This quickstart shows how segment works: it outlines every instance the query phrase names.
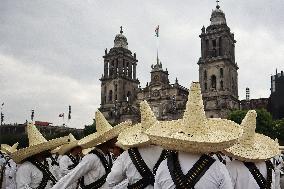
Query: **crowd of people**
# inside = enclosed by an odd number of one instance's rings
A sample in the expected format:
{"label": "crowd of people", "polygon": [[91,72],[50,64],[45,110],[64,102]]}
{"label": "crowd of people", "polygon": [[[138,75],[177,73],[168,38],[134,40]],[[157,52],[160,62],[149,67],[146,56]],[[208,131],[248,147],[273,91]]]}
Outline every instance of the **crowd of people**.
{"label": "crowd of people", "polygon": [[95,115],[97,131],[79,140],[72,135],[62,137],[47,141],[33,123],[26,124],[29,142],[29,147],[17,149],[18,143],[11,146],[2,143],[1,148],[0,166],[1,170],[0,185],[4,189],[125,189],[194,189],[280,189],[280,177],[283,161],[278,142],[266,136],[255,132],[257,113],[250,109],[240,125],[227,119],[213,118],[206,118],[199,83],[194,82],[191,86],[185,112],[182,119],[167,121],[158,121],[146,101],[140,102],[141,122],[134,125],[129,120],[112,127],[98,110]]}

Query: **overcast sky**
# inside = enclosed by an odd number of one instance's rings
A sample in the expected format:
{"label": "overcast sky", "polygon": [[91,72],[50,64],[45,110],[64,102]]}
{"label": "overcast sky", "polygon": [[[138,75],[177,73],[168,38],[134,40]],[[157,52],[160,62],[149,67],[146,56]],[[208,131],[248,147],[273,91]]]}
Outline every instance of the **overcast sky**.
{"label": "overcast sky", "polygon": [[[168,68],[171,83],[177,76],[182,86],[189,87],[191,81],[198,81],[198,67],[197,62],[200,56],[200,40],[199,35],[203,25],[208,26],[212,10],[216,5],[215,0],[203,0],[199,1],[187,0],[172,1],[166,0],[122,0],[118,1],[100,0],[50,0],[46,1],[36,0],[0,0],[0,103],[4,103],[5,123],[21,123],[30,118],[31,109],[35,109],[35,120],[49,121],[55,124],[62,124],[63,120],[57,116],[61,113],[68,114],[68,104],[72,105],[72,119],[68,126],[82,128],[87,124],[90,124],[100,103],[100,78],[103,72],[103,61],[104,49],[113,47],[113,40],[122,25],[129,44],[129,48],[132,52],[136,52],[138,61],[137,74],[143,88],[150,79],[150,66],[155,62],[156,50],[156,40],[154,36],[155,27],[160,24],[159,55],[164,67]],[[243,1],[228,0],[220,2],[221,8],[225,13],[228,25],[235,34],[236,42],[236,60],[239,66],[239,97],[244,100],[246,87],[251,88],[251,98],[269,97],[270,91],[270,76],[275,73],[276,68],[284,71],[284,0],[251,0]]]}

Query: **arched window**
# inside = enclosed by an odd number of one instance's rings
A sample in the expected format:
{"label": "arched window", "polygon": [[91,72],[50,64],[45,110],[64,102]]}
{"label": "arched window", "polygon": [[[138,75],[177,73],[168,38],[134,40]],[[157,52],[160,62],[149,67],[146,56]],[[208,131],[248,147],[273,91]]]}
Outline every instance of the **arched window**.
{"label": "arched window", "polygon": [[131,92],[129,90],[127,93],[127,101],[130,102],[131,100]]}
{"label": "arched window", "polygon": [[217,76],[213,75],[211,77],[211,88],[216,89],[216,77]]}
{"label": "arched window", "polygon": [[223,78],[224,73],[223,72],[223,68],[220,68],[220,78]]}
{"label": "arched window", "polygon": [[106,103],[107,98],[108,97],[104,96],[104,103]]}
{"label": "arched window", "polygon": [[204,89],[207,90],[207,82],[205,82],[204,85]]}
{"label": "arched window", "polygon": [[113,91],[111,89],[109,92],[109,102],[112,102],[113,96],[112,98],[113,94]]}
{"label": "arched window", "polygon": [[221,79],[220,84],[220,89],[223,90],[224,89],[223,82]]}
{"label": "arched window", "polygon": [[116,83],[115,86],[115,92],[117,92],[118,85]]}
{"label": "arched window", "polygon": [[207,80],[207,72],[208,71],[204,70],[204,80]]}

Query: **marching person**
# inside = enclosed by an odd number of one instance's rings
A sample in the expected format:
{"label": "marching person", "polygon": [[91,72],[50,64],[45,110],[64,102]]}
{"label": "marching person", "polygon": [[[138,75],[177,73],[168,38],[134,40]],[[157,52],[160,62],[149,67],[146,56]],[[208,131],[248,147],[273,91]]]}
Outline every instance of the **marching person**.
{"label": "marching person", "polygon": [[106,178],[109,173],[111,169],[112,163],[112,159],[110,155],[109,150],[115,145],[116,139],[120,132],[128,128],[132,124],[129,121],[121,123],[119,125],[112,127],[107,121],[101,112],[97,111],[95,116],[97,132],[87,136],[79,141],[78,144],[83,148],[87,148],[96,147],[86,155],[82,159],[80,163],[69,173],[59,180],[59,182],[51,189],[64,189],[66,188],[76,181],[80,179],[80,187],[83,189],[99,188],[103,189],[108,188],[106,182]]}
{"label": "marching person", "polygon": [[38,130],[34,124],[28,122],[27,126],[27,130],[29,142],[29,146],[25,148],[20,149],[16,151],[11,154],[12,159],[17,163],[21,163],[16,174],[17,189],[30,189],[34,188],[45,189],[51,188],[57,181],[53,174],[50,172],[48,164],[46,158],[50,156],[50,150],[56,148],[56,147],[68,142],[69,137],[63,137],[47,141]]}
{"label": "marching person", "polygon": [[[117,143],[129,149],[121,154],[114,163],[110,173],[107,178],[107,182],[110,188],[116,187],[133,189],[135,188],[144,189],[152,189],[154,185],[154,176],[157,169],[162,160],[166,159],[167,152],[160,147],[152,144],[148,137],[144,132],[157,121],[150,107],[146,101],[140,102],[141,122],[135,125],[119,134]],[[128,184],[124,181],[128,179]],[[124,182],[126,186],[122,187]]]}
{"label": "marching person", "polygon": [[[2,144],[1,146],[1,150],[5,156],[6,161],[5,162],[3,166],[4,169],[2,171],[2,188],[5,189],[16,189],[16,176],[17,166],[15,162],[10,158],[10,154],[16,151],[18,146],[18,143],[16,143],[12,146],[10,146],[6,144]],[[1,187],[1,182],[0,185]]]}
{"label": "marching person", "polygon": [[183,118],[178,120],[157,122],[146,131],[151,141],[156,144],[160,145],[166,149],[173,150],[168,156],[168,158],[161,163],[156,173],[154,188],[157,189],[172,189],[176,188],[181,189],[188,189],[192,188],[199,189],[233,189],[229,174],[224,164],[219,161],[217,161],[207,154],[220,151],[233,145],[242,134],[242,130],[239,125],[234,122],[228,120],[217,118],[206,118],[202,98],[201,91],[199,83],[193,83],[190,88],[189,95]]}
{"label": "marching person", "polygon": [[[81,159],[82,153],[82,147],[78,145],[78,142],[72,134],[69,134],[70,142],[64,145],[62,145],[58,151],[59,154],[63,156],[59,159],[60,177],[61,178],[68,174],[73,169],[78,165]],[[79,180],[76,181],[67,188],[69,189],[77,189],[79,186]]]}
{"label": "marching person", "polygon": [[242,189],[246,188],[253,189],[275,189],[275,175],[272,164],[270,158],[280,154],[279,147],[278,143],[266,136],[261,134],[255,133],[256,125],[256,118],[257,114],[254,110],[250,110],[246,115],[241,124],[244,131],[243,134],[238,143],[224,151],[228,156],[235,158],[236,159],[227,164],[227,168],[230,174],[234,188],[235,189]]}

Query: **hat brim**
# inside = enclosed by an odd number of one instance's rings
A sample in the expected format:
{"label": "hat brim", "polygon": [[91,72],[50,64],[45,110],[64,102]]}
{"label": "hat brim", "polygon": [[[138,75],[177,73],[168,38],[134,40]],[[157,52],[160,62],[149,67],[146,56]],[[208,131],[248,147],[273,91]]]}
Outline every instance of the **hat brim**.
{"label": "hat brim", "polygon": [[60,155],[64,155],[72,149],[79,146],[78,144],[78,140],[74,141],[72,141],[67,144],[61,146],[59,150],[58,149],[58,154]]}
{"label": "hat brim", "polygon": [[[169,121],[157,122],[156,124],[146,131],[150,139],[153,144],[159,145],[166,149],[170,150],[174,150],[187,152],[194,153],[205,153],[221,151],[231,146],[236,143],[238,139],[242,134],[242,130],[240,126],[236,123],[232,121],[223,119],[215,118],[206,119],[205,126],[203,127],[192,126],[192,127],[184,125],[184,120],[181,119],[173,121]],[[186,133],[184,128],[185,128],[186,126]]]}
{"label": "hat brim", "polygon": [[255,162],[264,161],[269,159],[280,154],[280,151],[278,145],[275,141],[270,138],[266,136],[261,134],[255,133],[254,137],[249,141],[251,142],[247,144],[240,142],[242,141],[238,142],[234,145],[229,148],[225,149],[223,152],[227,155],[241,161],[250,162]]}
{"label": "hat brim", "polygon": [[80,140],[79,139],[78,145],[85,149],[88,148],[94,147],[101,144],[106,142],[116,137],[124,130],[130,127],[130,122],[124,122],[119,124],[118,125],[113,127],[109,130],[102,133],[99,133],[97,132],[89,135]]}
{"label": "hat brim", "polygon": [[53,149],[59,146],[68,142],[69,141],[69,137],[67,135],[66,137],[62,137],[50,140],[39,144],[20,149],[15,152],[11,154],[12,159],[17,163],[19,163],[27,158],[40,153],[44,151]]}
{"label": "hat brim", "polygon": [[14,149],[10,146],[6,144],[1,144],[1,152],[4,153],[8,154],[8,155],[18,150]]}
{"label": "hat brim", "polygon": [[146,146],[151,144],[150,139],[146,133],[144,132],[143,132],[141,123],[139,123],[131,127],[126,130],[121,132],[118,137],[118,142],[123,146],[129,148],[137,147]]}

